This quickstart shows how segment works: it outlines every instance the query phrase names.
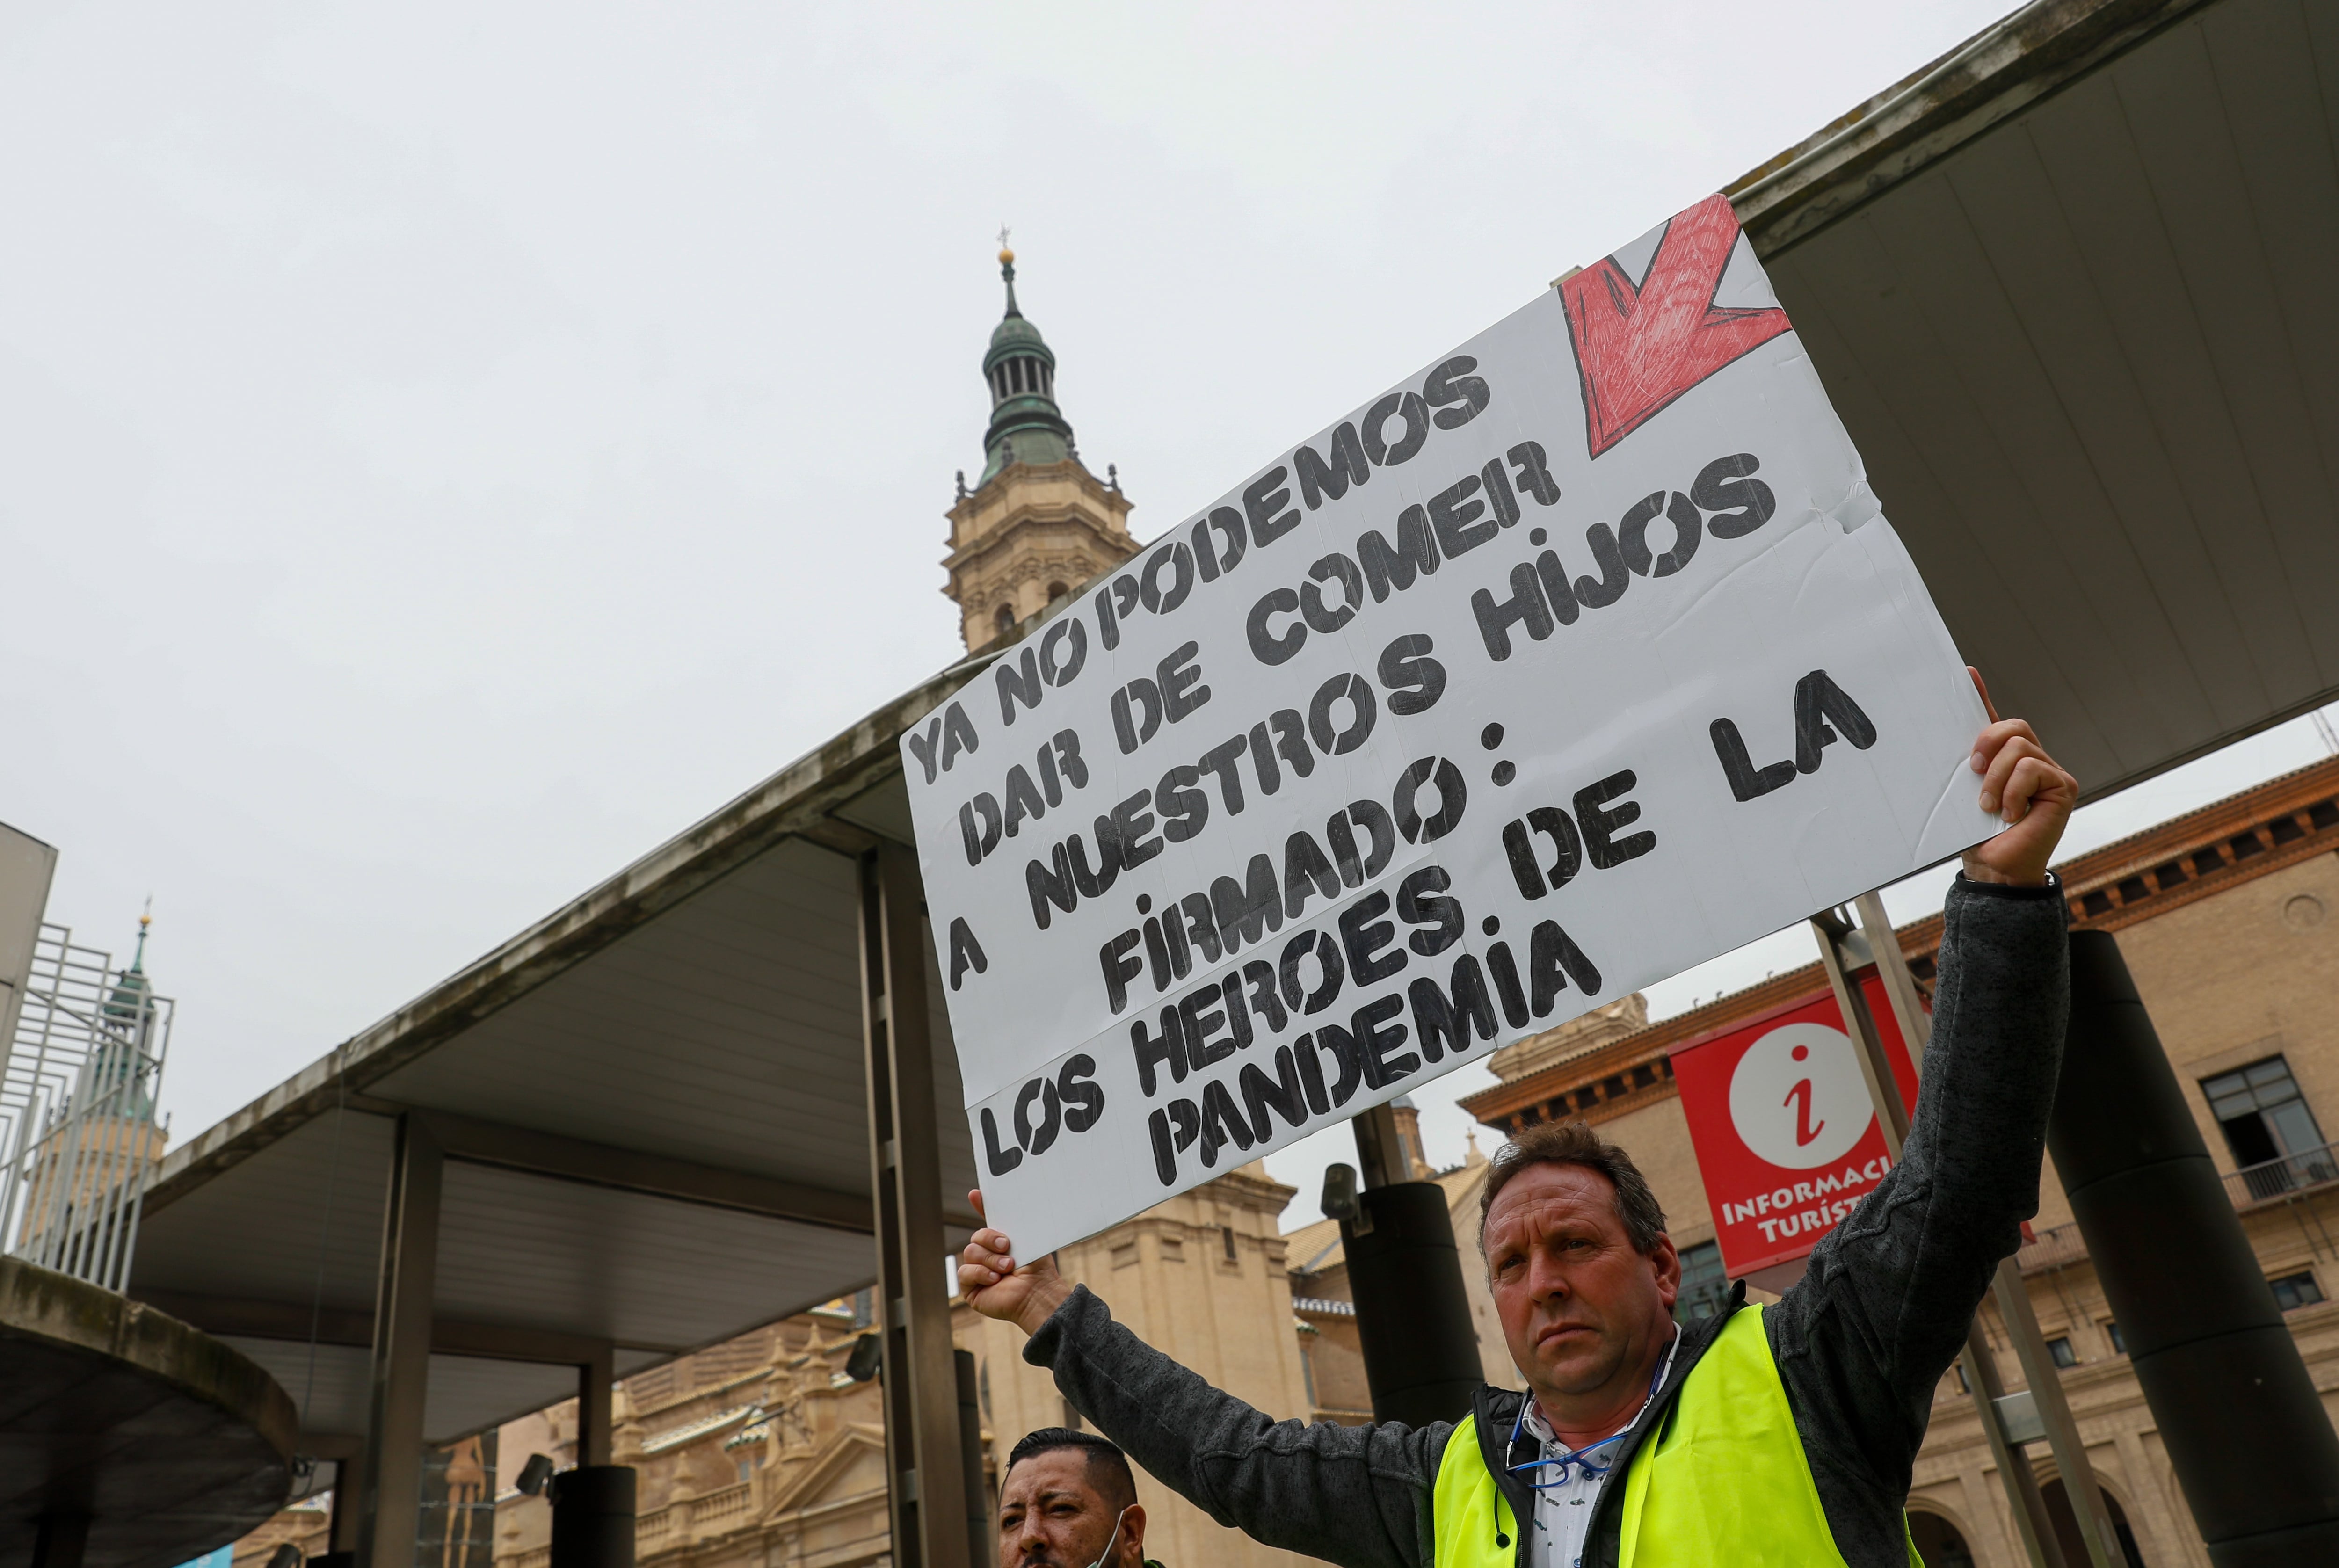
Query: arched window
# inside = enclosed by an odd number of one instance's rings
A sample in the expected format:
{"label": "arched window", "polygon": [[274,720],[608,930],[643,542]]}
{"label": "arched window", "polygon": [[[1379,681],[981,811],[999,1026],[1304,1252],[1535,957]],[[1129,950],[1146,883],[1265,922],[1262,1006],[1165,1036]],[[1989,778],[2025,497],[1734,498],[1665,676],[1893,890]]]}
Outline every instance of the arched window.
{"label": "arched window", "polygon": [[1907,1511],[1909,1532],[1927,1568],[1974,1568],[1976,1559],[1958,1526],[1942,1514],[1914,1505]]}
{"label": "arched window", "polygon": [[995,611],[994,621],[996,632],[1001,635],[1011,633],[1015,626],[1017,618],[1011,605],[1002,603]]}
{"label": "arched window", "polygon": [[1049,601],[1052,603],[1068,596],[1070,592],[1068,586],[1061,582],[1051,582],[1048,587],[1047,591]]}
{"label": "arched window", "polygon": [[[2067,1561],[2086,1560],[2087,1554],[2074,1510],[2060,1476],[2047,1481],[2041,1487],[2042,1497],[2058,1539],[2062,1544]],[[2099,1488],[2123,1555],[2129,1568],[2142,1568],[2143,1557],[2124,1509],[2108,1490]]]}

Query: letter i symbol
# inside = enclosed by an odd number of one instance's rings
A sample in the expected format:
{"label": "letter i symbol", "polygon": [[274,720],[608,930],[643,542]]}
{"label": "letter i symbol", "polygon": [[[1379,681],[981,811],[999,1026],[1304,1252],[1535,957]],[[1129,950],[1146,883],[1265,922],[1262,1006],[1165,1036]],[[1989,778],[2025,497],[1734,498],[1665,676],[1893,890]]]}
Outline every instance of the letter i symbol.
{"label": "letter i symbol", "polygon": [[[1790,1090],[1781,1105],[1794,1105],[1797,1114],[1796,1135],[1798,1147],[1807,1146],[1815,1140],[1826,1125],[1824,1119],[1815,1123],[1811,1120],[1812,1081],[1807,1077],[1798,1080]],[[1809,1047],[1798,1043],[1790,1053],[1794,1060],[1801,1061],[1809,1058]]]}

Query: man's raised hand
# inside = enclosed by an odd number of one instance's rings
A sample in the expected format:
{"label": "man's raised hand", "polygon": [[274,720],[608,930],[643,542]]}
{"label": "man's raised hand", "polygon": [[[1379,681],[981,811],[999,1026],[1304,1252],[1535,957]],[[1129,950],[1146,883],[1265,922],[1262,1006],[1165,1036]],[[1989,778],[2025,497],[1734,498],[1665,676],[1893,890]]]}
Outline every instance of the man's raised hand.
{"label": "man's raised hand", "polygon": [[1979,671],[1968,666],[1991,721],[1976,740],[1969,765],[1983,777],[1978,804],[2009,824],[2003,832],[1964,853],[1964,871],[1969,880],[2028,886],[2042,886],[2055,849],[2077,804],[2077,782],[2047,754],[2027,720],[1999,718]]}
{"label": "man's raised hand", "polygon": [[[958,1274],[960,1295],[982,1315],[1015,1323],[1029,1335],[1035,1332],[1071,1296],[1071,1288],[1057,1272],[1053,1254],[1018,1268],[1008,1236],[988,1227],[975,1232],[962,1253]],[[978,1188],[968,1195],[978,1214],[984,1213],[982,1195]]]}

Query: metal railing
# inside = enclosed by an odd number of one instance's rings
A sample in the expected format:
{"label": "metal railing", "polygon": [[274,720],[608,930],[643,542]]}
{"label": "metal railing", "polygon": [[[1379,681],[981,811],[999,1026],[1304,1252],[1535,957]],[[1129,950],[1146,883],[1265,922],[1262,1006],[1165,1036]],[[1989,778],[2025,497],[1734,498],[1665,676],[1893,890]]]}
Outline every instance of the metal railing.
{"label": "metal railing", "polygon": [[2328,1144],[2238,1169],[2223,1177],[2235,1207],[2245,1208],[2263,1202],[2294,1197],[2339,1181],[2339,1145]]}
{"label": "metal railing", "polygon": [[[2339,1185],[2339,1142],[2327,1144],[2222,1174],[2221,1179],[2236,1208],[2245,1210],[2267,1203],[2319,1195],[2323,1189]],[[2068,1223],[2038,1230],[2017,1253],[2017,1261],[2025,1276],[2086,1261],[2088,1248],[2076,1224]]]}
{"label": "metal railing", "polygon": [[170,1001],[153,996],[143,972],[116,969],[109,954],[75,945],[67,927],[43,923],[0,1085],[0,1251],[119,1292],[128,1279],[146,1178],[161,1153],[167,1129],[155,1105],[173,1010]]}

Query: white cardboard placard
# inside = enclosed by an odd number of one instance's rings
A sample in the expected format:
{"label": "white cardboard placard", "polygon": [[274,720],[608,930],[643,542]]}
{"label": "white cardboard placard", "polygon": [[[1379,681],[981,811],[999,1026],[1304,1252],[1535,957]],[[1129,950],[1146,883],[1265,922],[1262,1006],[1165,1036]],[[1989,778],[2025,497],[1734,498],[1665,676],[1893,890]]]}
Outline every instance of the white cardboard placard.
{"label": "white cardboard placard", "polygon": [[1957,652],[1727,204],[1715,196],[1552,291],[1261,468],[993,663],[905,739],[903,749],[928,900],[989,1214],[1028,1257],[1091,1233],[1498,1048],[1949,855],[1994,832],[1967,761],[1984,715]]}

